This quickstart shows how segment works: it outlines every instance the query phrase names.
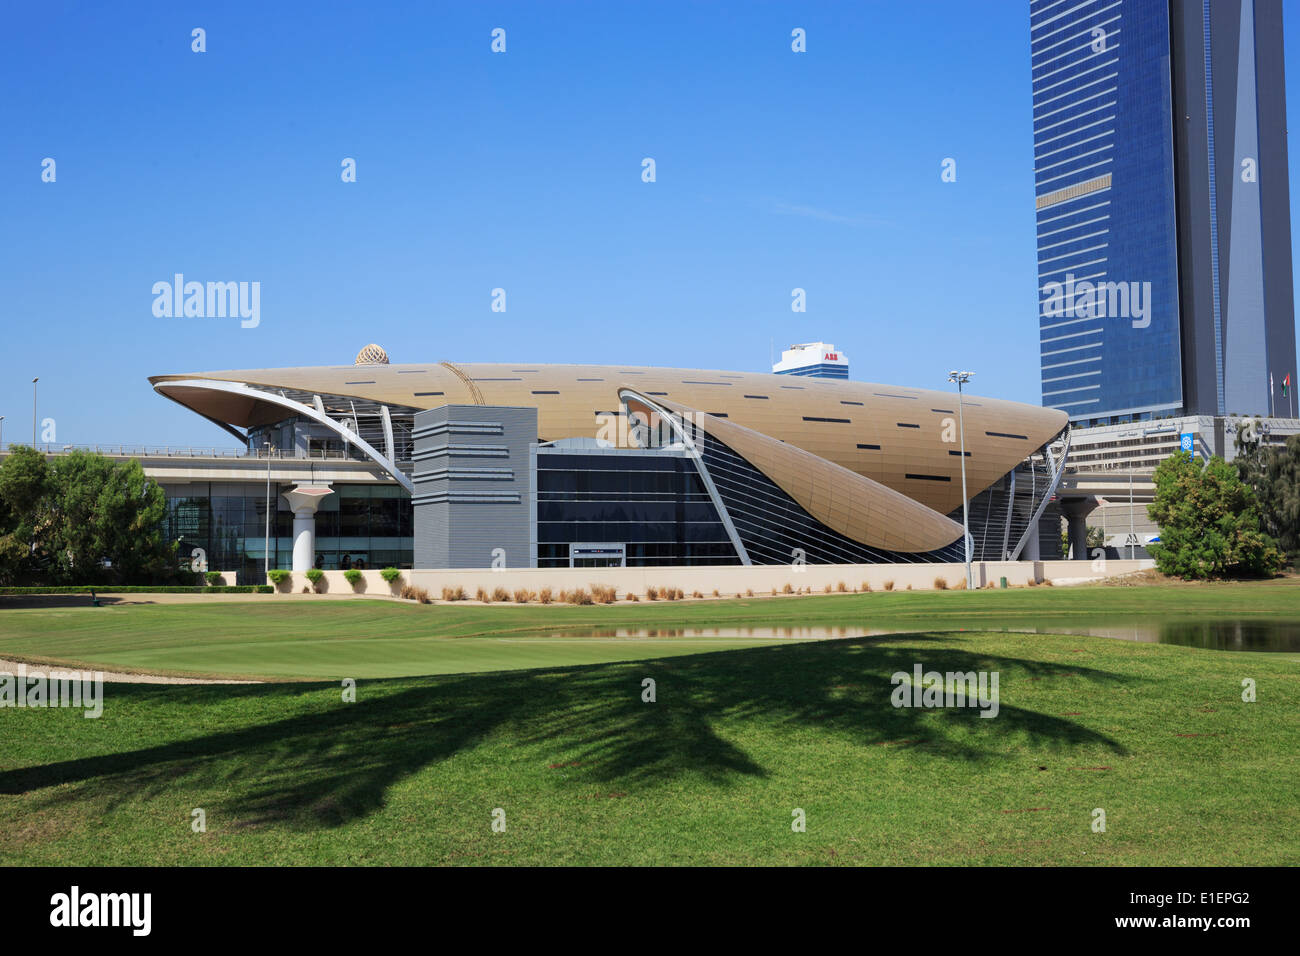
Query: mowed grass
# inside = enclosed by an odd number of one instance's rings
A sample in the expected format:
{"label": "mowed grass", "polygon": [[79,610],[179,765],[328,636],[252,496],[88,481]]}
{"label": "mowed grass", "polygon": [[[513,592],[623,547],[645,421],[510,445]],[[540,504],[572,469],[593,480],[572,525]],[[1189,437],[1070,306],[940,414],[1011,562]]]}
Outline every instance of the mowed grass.
{"label": "mowed grass", "polygon": [[[0,656],[131,671],[267,679],[323,679],[395,677],[614,662],[771,644],[771,639],[745,637],[744,628],[792,628],[790,637],[798,640],[800,628],[832,626],[863,630],[968,629],[1087,621],[1222,617],[1300,618],[1300,587],[1258,584],[1187,587],[1044,588],[969,592],[904,592],[577,607],[423,605],[377,600],[253,600],[246,603],[152,604],[5,609],[0,601]],[[615,637],[618,628],[650,628],[661,635],[647,639]],[[708,636],[671,636],[676,627],[710,628]],[[597,635],[566,638],[565,633],[595,630]]]}
{"label": "mowed grass", "polygon": [[[103,717],[92,721],[71,710],[0,711],[0,862],[50,864],[1296,864],[1300,829],[1300,678],[1288,660],[1091,638],[970,632],[790,644],[639,662],[358,683],[356,703],[344,703],[337,683],[218,686],[108,685]],[[992,670],[1000,673],[1000,713],[988,720],[973,710],[899,710],[890,705],[890,674],[916,664],[941,671]],[[1241,678],[1257,680],[1258,702],[1241,702]],[[191,831],[193,809],[206,812],[207,833]],[[1106,810],[1106,833],[1092,832],[1095,807]],[[796,807],[806,812],[807,833],[790,829]],[[657,701],[642,702],[642,681],[655,680]],[[506,832],[491,829],[495,808],[505,810]]]}
{"label": "mowed grass", "polygon": [[[338,640],[352,648],[352,665],[393,655],[396,642],[488,640],[543,626],[802,626],[822,622],[908,629],[890,637],[798,642],[656,658],[658,642],[644,642],[644,660],[358,681],[356,703],[345,703],[338,682],[216,686],[105,685],[104,715],[93,721],[72,710],[0,709],[0,861],[9,864],[489,864],[1060,864],[1251,865],[1300,863],[1300,677],[1294,655],[1229,653],[1074,636],[1009,634],[979,630],[979,620],[1040,620],[1089,608],[1112,614],[1295,617],[1296,589],[1263,585],[848,596],[605,608],[410,607],[373,601],[172,606],[0,612],[0,653],[75,659],[194,646],[193,669],[207,671],[224,645],[255,653],[259,641],[299,643],[292,664]],[[973,709],[893,708],[891,673],[924,670],[999,672],[1000,713],[989,720]],[[1258,701],[1241,701],[1244,678],[1256,681]],[[206,813],[207,833],[190,829],[195,808]],[[807,832],[791,831],[794,809],[806,812]],[[644,678],[656,681],[656,702],[642,701]],[[531,647],[554,655],[574,645],[568,641]],[[505,811],[505,833],[491,830],[496,808]],[[1097,808],[1106,812],[1106,833],[1092,831]]]}

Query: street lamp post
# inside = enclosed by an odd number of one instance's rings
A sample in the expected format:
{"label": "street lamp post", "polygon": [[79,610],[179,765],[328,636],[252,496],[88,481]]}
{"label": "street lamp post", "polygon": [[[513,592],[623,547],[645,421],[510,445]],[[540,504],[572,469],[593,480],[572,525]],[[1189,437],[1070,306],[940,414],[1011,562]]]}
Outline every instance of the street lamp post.
{"label": "street lamp post", "polygon": [[3,422],[6,416],[0,415],[0,449],[3,449],[2,431],[3,427]]}
{"label": "street lamp post", "polygon": [[37,428],[37,385],[39,378],[35,376],[32,380],[33,386],[33,408],[32,425],[33,429],[32,446],[34,450],[36,448]]}
{"label": "street lamp post", "polygon": [[263,443],[266,449],[267,461],[265,520],[264,555],[264,584],[269,582],[269,540],[270,506],[271,501],[270,494],[271,462],[271,444],[268,440]]}
{"label": "street lamp post", "polygon": [[949,372],[948,381],[957,383],[959,392],[959,415],[960,453],[962,484],[963,535],[966,575],[966,586],[968,590],[973,589],[971,543],[969,529],[969,523],[964,436],[963,385],[969,381],[973,373],[966,371],[954,371]]}

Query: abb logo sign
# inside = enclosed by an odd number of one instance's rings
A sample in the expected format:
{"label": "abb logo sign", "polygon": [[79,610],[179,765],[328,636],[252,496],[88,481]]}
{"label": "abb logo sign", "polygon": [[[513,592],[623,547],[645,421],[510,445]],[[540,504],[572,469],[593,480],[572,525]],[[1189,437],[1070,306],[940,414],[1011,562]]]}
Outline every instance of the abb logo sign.
{"label": "abb logo sign", "polygon": [[834,361],[838,361],[838,353],[829,352],[825,354],[825,360]]}

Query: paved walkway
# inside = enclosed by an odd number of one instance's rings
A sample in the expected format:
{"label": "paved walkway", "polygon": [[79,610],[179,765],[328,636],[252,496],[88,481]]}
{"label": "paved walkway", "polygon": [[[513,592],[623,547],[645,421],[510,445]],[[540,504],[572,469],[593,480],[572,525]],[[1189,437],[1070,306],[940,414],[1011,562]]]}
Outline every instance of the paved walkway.
{"label": "paved walkway", "polygon": [[[259,681],[189,678],[158,675],[103,671],[102,680],[107,683],[166,684],[205,685],[252,684],[263,683]],[[75,673],[81,675],[102,673],[91,669],[80,669],[72,668],[67,665],[22,662],[0,659],[0,674],[16,675],[21,667],[25,667],[28,676],[37,673],[57,679],[60,674]]]}

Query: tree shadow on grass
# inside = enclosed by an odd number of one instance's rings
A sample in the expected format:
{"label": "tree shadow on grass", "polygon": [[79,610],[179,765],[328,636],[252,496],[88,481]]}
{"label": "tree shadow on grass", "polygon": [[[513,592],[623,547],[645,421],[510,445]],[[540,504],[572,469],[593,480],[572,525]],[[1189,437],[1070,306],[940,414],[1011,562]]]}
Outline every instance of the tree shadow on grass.
{"label": "tree shadow on grass", "polygon": [[[581,769],[569,777],[578,787],[596,781],[629,787],[692,777],[714,783],[765,775],[767,770],[727,736],[811,728],[865,746],[904,741],[950,759],[975,762],[993,758],[1018,738],[1041,750],[1099,746],[1124,754],[1117,741],[1059,717],[1002,703],[996,719],[980,718],[977,708],[932,710],[893,707],[891,675],[920,663],[926,671],[999,671],[1004,697],[1021,681],[1060,678],[1110,686],[1137,680],[1089,668],[983,654],[935,645],[939,638],[913,634],[782,645],[627,663],[430,678],[365,681],[358,686],[358,703],[343,704],[338,685],[122,687],[110,691],[171,714],[247,698],[252,712],[285,698],[317,693],[312,712],[150,747],[0,773],[0,794],[15,795],[67,784],[78,785],[47,797],[50,804],[93,798],[115,805],[185,789],[215,789],[231,794],[220,809],[242,827],[273,823],[308,829],[337,826],[381,810],[388,790],[403,779],[484,743],[502,747],[547,745]],[[655,679],[657,702],[642,702],[642,678]]]}

